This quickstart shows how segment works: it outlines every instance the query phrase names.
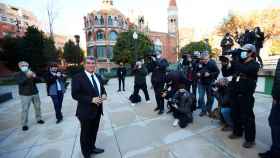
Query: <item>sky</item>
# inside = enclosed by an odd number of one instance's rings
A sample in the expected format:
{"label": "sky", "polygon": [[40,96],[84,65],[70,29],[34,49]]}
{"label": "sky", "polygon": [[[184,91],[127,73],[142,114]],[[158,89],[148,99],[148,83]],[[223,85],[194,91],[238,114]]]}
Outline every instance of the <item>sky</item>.
{"label": "sky", "polygon": [[[179,28],[188,27],[192,27],[198,30],[205,30],[210,31],[222,22],[223,20],[230,12],[235,11],[243,13],[253,10],[262,9],[272,7],[280,7],[280,0],[177,0],[179,19]],[[44,31],[48,31],[47,9],[47,4],[51,1],[55,2],[54,5],[54,9],[58,13],[54,23],[54,33],[70,36],[77,34],[81,35],[81,44],[85,49],[85,37],[83,29],[83,16],[92,11],[100,9],[101,7],[102,0],[0,0],[1,2],[23,8],[32,11],[42,24],[42,28]],[[132,11],[139,13],[144,14],[149,24],[150,29],[154,31],[167,32],[167,8],[170,0],[114,0],[114,6],[124,14],[129,15]]]}

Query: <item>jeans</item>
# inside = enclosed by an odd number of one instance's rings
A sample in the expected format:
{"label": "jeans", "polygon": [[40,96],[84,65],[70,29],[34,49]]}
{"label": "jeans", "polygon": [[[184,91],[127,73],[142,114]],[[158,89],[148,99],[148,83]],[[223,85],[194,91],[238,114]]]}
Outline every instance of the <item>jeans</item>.
{"label": "jeans", "polygon": [[[212,111],[212,107],[214,103],[214,97],[211,93],[211,86],[209,85],[204,85],[199,83],[198,86],[199,99],[198,100],[198,105],[202,110],[203,113],[210,112]],[[207,96],[207,101],[205,105],[205,103],[204,96],[205,98],[205,92]]]}
{"label": "jeans", "polygon": [[233,124],[231,114],[231,108],[227,107],[222,107],[221,110],[222,115],[224,119],[228,126],[229,125],[231,127],[233,127]]}

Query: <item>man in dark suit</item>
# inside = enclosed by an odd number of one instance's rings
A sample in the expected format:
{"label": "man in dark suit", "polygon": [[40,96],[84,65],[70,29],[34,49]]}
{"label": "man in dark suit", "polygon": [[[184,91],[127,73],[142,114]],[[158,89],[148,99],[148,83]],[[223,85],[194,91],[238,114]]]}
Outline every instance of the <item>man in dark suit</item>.
{"label": "man in dark suit", "polygon": [[273,101],[272,104],[272,108],[269,117],[269,124],[271,128],[272,145],[271,146],[270,150],[264,153],[260,153],[259,156],[261,158],[279,158],[280,156],[280,92],[280,59],[278,59],[278,64],[277,64],[275,73],[272,91],[272,97]]}
{"label": "man in dark suit", "polygon": [[102,102],[107,99],[106,91],[102,83],[101,78],[98,74],[95,73],[96,65],[95,59],[92,55],[85,58],[84,67],[84,71],[81,72],[73,77],[72,82],[72,95],[73,99],[77,100],[78,104],[77,108],[76,115],[80,122],[81,128],[80,142],[82,154],[83,154],[85,158],[90,158],[90,154],[99,154],[104,152],[104,149],[100,149],[95,146],[96,138],[99,126],[100,119],[103,112]]}
{"label": "man in dark suit", "polygon": [[123,91],[125,91],[125,83],[126,69],[121,61],[119,68],[117,70],[117,74],[119,82],[119,88],[118,92],[122,91],[121,90],[121,84],[122,82]]}

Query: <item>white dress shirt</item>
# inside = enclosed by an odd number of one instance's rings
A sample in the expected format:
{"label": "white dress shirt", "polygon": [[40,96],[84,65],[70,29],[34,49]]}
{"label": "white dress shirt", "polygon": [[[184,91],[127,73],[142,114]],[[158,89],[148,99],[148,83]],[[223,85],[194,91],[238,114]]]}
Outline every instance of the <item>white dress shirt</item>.
{"label": "white dress shirt", "polygon": [[98,87],[97,86],[99,94],[101,95],[101,90],[100,83],[98,79],[94,73],[92,73],[92,74],[88,72],[85,70],[85,72],[91,83],[94,88],[93,80],[92,82],[92,77],[91,77],[93,74],[94,78],[94,79]]}

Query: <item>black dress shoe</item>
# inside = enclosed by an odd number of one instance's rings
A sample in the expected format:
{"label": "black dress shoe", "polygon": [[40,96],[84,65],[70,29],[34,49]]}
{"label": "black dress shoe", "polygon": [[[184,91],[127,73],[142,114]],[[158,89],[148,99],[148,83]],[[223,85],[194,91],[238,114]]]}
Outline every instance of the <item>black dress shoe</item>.
{"label": "black dress shoe", "polygon": [[100,154],[104,152],[104,149],[96,148],[95,147],[92,151],[93,154]]}
{"label": "black dress shoe", "polygon": [[156,111],[161,110],[159,109],[161,108],[157,107],[153,110]]}
{"label": "black dress shoe", "polygon": [[237,139],[243,137],[238,135],[237,135],[233,133],[230,135],[229,134],[229,139]]}
{"label": "black dress shoe", "polygon": [[56,124],[60,124],[58,123],[62,122],[63,119],[58,119],[56,122]]}
{"label": "black dress shoe", "polygon": [[164,112],[164,110],[161,110],[157,113],[160,115],[162,115]]}
{"label": "black dress shoe", "polygon": [[37,121],[38,124],[44,124],[44,121],[42,120]]}
{"label": "black dress shoe", "polygon": [[254,141],[252,142],[245,141],[243,144],[243,147],[246,148],[253,148],[251,147],[255,146],[255,142]]}
{"label": "black dress shoe", "polygon": [[260,158],[272,158],[271,152],[270,151],[266,151],[268,152],[260,153],[258,154]]}
{"label": "black dress shoe", "polygon": [[27,131],[28,130],[28,126],[23,126],[22,129],[23,131]]}

